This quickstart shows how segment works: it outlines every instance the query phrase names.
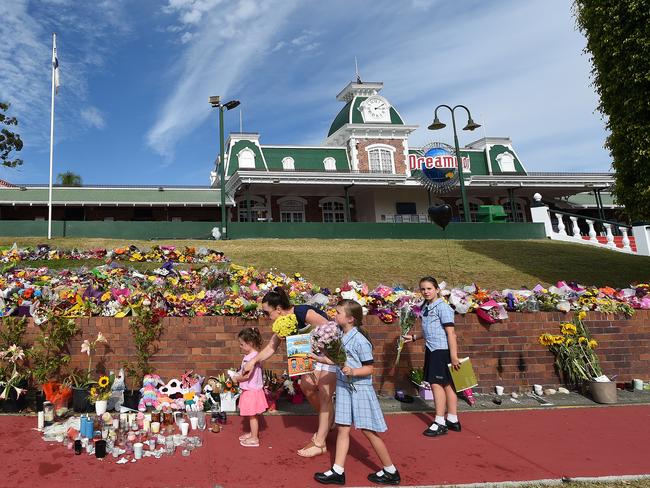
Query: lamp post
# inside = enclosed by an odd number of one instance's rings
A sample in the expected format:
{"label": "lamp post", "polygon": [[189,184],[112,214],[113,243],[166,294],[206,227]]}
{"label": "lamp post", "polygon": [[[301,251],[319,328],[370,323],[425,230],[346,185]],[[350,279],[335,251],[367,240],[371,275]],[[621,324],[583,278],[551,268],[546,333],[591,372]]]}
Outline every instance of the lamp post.
{"label": "lamp post", "polygon": [[455,149],[458,169],[462,202],[465,222],[471,222],[468,202],[465,188],[463,171],[456,126],[454,111],[458,108],[462,108],[467,112],[468,118],[468,124],[462,129],[472,131],[482,126],[473,121],[469,109],[463,105],[457,105],[453,107],[443,104],[437,106],[434,112],[434,122],[427,128],[430,130],[438,130],[447,126],[439,120],[437,113],[440,108],[445,107],[451,112],[454,136]]}
{"label": "lamp post", "polygon": [[209,96],[209,104],[214,108],[218,108],[219,110],[220,147],[220,163],[219,167],[220,187],[221,213],[221,239],[228,239],[227,218],[225,204],[225,166],[224,143],[224,110],[230,110],[236,107],[241,103],[237,100],[232,100],[225,103],[221,103],[220,96]]}

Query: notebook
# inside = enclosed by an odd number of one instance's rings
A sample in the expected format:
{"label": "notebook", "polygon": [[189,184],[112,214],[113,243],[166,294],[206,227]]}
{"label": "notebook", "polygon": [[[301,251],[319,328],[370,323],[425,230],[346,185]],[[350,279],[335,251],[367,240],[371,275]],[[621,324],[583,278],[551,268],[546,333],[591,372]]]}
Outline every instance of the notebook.
{"label": "notebook", "polygon": [[456,392],[460,392],[469,388],[472,388],[478,385],[478,383],[469,357],[466,357],[460,360],[460,368],[457,370],[453,368],[451,364],[447,364],[454,384]]}

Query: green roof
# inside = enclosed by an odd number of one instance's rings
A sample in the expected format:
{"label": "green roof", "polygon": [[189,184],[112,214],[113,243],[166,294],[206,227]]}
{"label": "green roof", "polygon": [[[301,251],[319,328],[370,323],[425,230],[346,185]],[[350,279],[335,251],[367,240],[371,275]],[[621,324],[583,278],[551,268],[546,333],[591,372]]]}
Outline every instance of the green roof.
{"label": "green roof", "polygon": [[[491,160],[492,170],[492,174],[496,175],[505,174],[526,174],[526,171],[521,163],[512,149],[506,146],[497,144],[491,147],[489,151],[489,156]],[[502,171],[497,158],[501,154],[508,152],[514,159],[515,172],[506,172]]]}
{"label": "green roof", "polygon": [[228,166],[227,168],[229,176],[233,175],[239,168],[238,154],[243,150],[247,148],[253,151],[255,158],[255,170],[266,170],[263,157],[259,147],[255,142],[245,139],[238,139],[229,151]]}
{"label": "green roof", "polygon": [[290,157],[294,159],[294,169],[298,171],[303,170],[324,171],[324,159],[328,157],[334,158],[336,163],[336,171],[349,171],[350,169],[347,152],[345,148],[339,148],[317,147],[312,148],[306,147],[268,147],[262,146],[262,150],[264,154],[268,167],[269,171],[279,171],[283,170],[282,160],[286,157]]}
{"label": "green roof", "polygon": [[[195,188],[164,188],[162,192],[156,187],[151,188],[101,187],[54,187],[52,194],[53,204],[102,204],[113,205],[117,204],[128,205],[179,205],[183,204],[192,205],[217,205],[220,201],[220,190],[207,187]],[[48,204],[48,187],[42,187],[25,187],[24,191],[19,188],[0,188],[0,204],[28,203],[33,204]]]}
{"label": "green roof", "polygon": [[[355,97],[354,99],[346,104],[336,116],[328,132],[328,137],[332,135],[347,123],[360,124],[364,123],[362,115],[359,107],[368,97]],[[395,109],[391,105],[390,110],[390,124],[397,125],[404,125],[403,121]]]}

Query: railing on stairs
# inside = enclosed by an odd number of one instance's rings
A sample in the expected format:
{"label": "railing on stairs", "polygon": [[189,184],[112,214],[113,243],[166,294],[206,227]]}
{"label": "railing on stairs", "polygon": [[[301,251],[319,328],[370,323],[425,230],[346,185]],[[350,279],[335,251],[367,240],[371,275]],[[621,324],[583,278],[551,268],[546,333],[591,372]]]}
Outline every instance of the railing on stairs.
{"label": "railing on stairs", "polygon": [[587,217],[559,210],[551,210],[541,202],[541,195],[537,192],[534,196],[535,204],[531,209],[531,213],[533,222],[544,223],[547,237],[551,239],[590,245],[627,253],[645,255],[650,255],[650,226],[644,225],[632,226],[617,222]]}

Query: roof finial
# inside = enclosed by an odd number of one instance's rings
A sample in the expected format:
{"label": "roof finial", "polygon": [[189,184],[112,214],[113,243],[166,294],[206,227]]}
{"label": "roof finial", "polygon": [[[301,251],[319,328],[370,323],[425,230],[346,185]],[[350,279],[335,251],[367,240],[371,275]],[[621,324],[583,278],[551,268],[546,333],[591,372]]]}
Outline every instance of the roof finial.
{"label": "roof finial", "polygon": [[355,69],[356,79],[356,83],[361,84],[363,83],[361,79],[358,67],[357,58],[355,55]]}

